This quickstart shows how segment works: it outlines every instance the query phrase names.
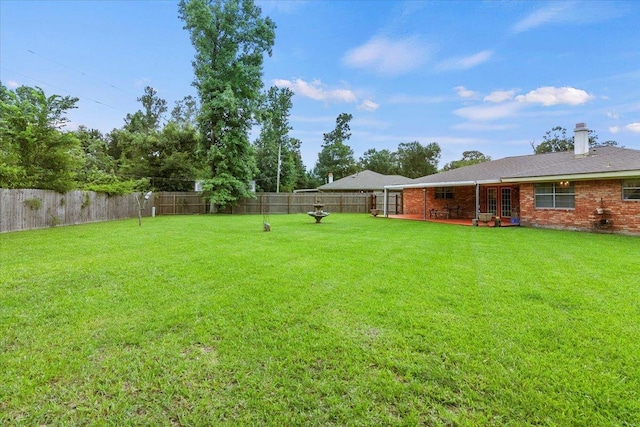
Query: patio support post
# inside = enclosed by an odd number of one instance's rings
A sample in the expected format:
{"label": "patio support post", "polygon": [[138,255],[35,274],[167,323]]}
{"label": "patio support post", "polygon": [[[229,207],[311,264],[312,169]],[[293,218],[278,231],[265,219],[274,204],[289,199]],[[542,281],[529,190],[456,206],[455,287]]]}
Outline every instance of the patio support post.
{"label": "patio support post", "polygon": [[388,217],[387,206],[388,195],[388,191],[385,187],[384,189],[384,191],[383,196],[384,194],[383,201],[384,205],[383,209],[383,213],[384,217]]}
{"label": "patio support post", "polygon": [[427,208],[426,201],[426,188],[423,188],[423,220],[427,221],[426,220],[426,206]]}
{"label": "patio support post", "polygon": [[480,207],[479,203],[480,195],[479,185],[477,182],[475,185],[475,204],[476,208],[475,210],[475,214],[476,224],[479,218]]}

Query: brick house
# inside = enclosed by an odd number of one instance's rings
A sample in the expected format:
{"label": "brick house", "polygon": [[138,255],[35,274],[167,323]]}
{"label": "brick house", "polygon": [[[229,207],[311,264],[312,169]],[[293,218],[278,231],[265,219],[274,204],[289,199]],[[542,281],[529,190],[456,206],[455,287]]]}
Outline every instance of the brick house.
{"label": "brick house", "polygon": [[584,124],[578,124],[575,129],[574,152],[561,152],[510,157],[456,169],[415,179],[411,184],[386,186],[385,191],[403,191],[404,215],[422,215],[424,219],[436,216],[468,219],[477,221],[481,213],[491,213],[501,221],[526,226],[578,230],[604,230],[627,234],[640,234],[640,150],[611,147],[588,148],[588,130]]}

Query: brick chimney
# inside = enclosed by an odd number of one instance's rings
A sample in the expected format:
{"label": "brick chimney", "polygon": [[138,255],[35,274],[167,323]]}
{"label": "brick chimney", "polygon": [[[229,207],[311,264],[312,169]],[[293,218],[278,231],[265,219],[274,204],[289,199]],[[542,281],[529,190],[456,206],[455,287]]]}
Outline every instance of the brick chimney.
{"label": "brick chimney", "polygon": [[577,123],[574,130],[574,155],[577,157],[581,156],[585,156],[589,154],[589,131],[585,123]]}

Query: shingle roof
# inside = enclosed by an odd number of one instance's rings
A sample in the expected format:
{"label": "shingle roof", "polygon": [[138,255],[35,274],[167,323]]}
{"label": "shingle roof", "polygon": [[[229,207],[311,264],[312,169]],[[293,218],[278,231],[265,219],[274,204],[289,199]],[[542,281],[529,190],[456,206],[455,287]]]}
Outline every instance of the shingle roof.
{"label": "shingle roof", "polygon": [[564,175],[597,174],[601,173],[603,174],[615,172],[628,172],[640,174],[640,150],[627,149],[616,147],[598,147],[590,150],[589,154],[585,156],[576,156],[571,153],[559,153],[565,155],[565,161],[558,164],[548,164],[537,168],[503,177],[505,178],[538,177]]}
{"label": "shingle roof", "polygon": [[548,177],[602,174],[603,175],[615,173],[631,176],[640,176],[640,150],[627,149],[616,147],[601,147],[591,150],[587,156],[577,156],[572,152],[561,152],[510,157],[464,167],[415,179],[412,183],[413,185],[434,183],[452,184],[462,182],[499,182],[503,180],[516,181],[526,181],[530,179]]}
{"label": "shingle roof", "polygon": [[373,171],[365,170],[327,184],[322,185],[317,189],[324,191],[382,191],[386,185],[407,184],[413,182],[413,179],[398,175],[383,175]]}

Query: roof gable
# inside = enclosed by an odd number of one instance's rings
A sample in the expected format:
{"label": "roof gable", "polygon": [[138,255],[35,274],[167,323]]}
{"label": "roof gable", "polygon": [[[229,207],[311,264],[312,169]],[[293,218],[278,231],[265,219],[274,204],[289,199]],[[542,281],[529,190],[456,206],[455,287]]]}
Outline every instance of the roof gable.
{"label": "roof gable", "polygon": [[389,185],[406,184],[413,182],[413,179],[398,175],[385,175],[368,170],[364,170],[324,185],[318,187],[319,190],[326,191],[362,191],[383,190],[385,186]]}

